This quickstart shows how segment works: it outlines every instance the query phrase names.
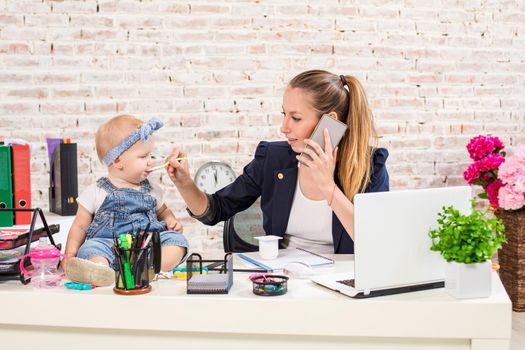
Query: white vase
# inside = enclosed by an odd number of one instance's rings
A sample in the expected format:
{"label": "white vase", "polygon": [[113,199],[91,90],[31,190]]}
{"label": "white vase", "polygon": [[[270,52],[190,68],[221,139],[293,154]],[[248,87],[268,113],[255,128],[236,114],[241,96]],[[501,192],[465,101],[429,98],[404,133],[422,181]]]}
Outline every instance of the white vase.
{"label": "white vase", "polygon": [[471,298],[481,298],[490,296],[491,292],[491,260],[485,262],[468,264],[453,262],[447,262],[445,268],[445,288],[447,292],[458,299]]}

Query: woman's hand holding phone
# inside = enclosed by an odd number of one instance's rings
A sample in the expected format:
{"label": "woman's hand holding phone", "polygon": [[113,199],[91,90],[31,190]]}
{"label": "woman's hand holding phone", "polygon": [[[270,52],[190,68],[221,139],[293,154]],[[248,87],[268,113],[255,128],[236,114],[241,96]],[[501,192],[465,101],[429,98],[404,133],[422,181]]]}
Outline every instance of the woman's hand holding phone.
{"label": "woman's hand holding phone", "polygon": [[304,141],[307,146],[301,155],[297,156],[297,160],[312,170],[312,175],[321,192],[327,201],[330,201],[330,198],[334,190],[334,173],[336,164],[338,147],[333,149],[328,129],[326,127],[323,132],[324,142],[324,151],[318,143],[310,139]]}
{"label": "woman's hand holding phone", "polygon": [[300,162],[311,169],[314,180],[322,194],[329,203],[332,201],[335,189],[334,174],[337,158],[337,146],[347,130],[347,125],[328,114],[324,114],[319,121],[309,140],[305,140],[306,148],[297,158]]}

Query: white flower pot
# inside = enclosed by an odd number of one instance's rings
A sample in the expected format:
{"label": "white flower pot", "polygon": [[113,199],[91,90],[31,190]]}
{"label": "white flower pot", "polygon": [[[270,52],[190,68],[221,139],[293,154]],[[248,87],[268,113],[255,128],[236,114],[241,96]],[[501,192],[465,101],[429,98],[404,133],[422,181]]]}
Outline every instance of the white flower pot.
{"label": "white flower pot", "polygon": [[490,296],[491,292],[491,260],[480,263],[467,264],[454,262],[447,262],[445,268],[445,288],[447,292],[458,299],[471,298],[481,298]]}

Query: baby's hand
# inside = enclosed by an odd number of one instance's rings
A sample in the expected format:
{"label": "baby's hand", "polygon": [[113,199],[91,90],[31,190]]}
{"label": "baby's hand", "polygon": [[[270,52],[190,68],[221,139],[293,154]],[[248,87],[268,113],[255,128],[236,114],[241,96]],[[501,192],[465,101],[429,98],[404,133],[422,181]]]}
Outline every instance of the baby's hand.
{"label": "baby's hand", "polygon": [[166,221],[167,229],[183,233],[183,226],[181,223],[181,222],[174,218],[170,218],[166,219]]}

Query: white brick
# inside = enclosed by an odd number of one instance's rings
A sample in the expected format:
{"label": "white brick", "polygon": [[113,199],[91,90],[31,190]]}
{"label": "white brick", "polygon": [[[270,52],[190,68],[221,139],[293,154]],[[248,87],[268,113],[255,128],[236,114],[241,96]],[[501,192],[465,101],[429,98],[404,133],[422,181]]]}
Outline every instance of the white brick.
{"label": "white brick", "polygon": [[59,13],[70,14],[74,13],[91,14],[95,14],[97,11],[97,0],[84,0],[82,1],[49,1],[52,5],[53,13]]}
{"label": "white brick", "polygon": [[24,16],[24,24],[30,27],[35,26],[58,27],[64,27],[68,26],[69,22],[69,16],[64,14],[52,14],[46,13],[48,14],[39,14],[31,15],[29,14]]}
{"label": "white brick", "polygon": [[39,73],[34,75],[34,82],[38,84],[51,85],[69,83],[78,83],[80,80],[80,73],[72,71],[74,72],[58,73],[60,72],[46,73]]}
{"label": "white brick", "polygon": [[2,92],[9,98],[11,99],[15,98],[24,99],[30,98],[28,99],[43,99],[47,97],[48,97],[49,93],[47,89],[39,88],[22,88],[18,89],[15,89]]}
{"label": "white brick", "polygon": [[5,42],[7,43],[0,43],[0,54],[20,55],[31,54],[33,53],[30,44],[26,43],[18,43],[14,42],[10,43]]}
{"label": "white brick", "polygon": [[84,104],[79,102],[68,102],[62,101],[64,102],[41,102],[39,108],[41,113],[45,115],[48,114],[52,115],[75,114],[81,114],[84,110]]}
{"label": "white brick", "polygon": [[38,103],[33,101],[29,102],[0,102],[0,115],[17,115],[19,116],[25,114],[32,113],[36,113],[38,110]]}
{"label": "white brick", "polygon": [[34,13],[50,13],[51,9],[50,2],[37,1],[31,0],[18,0],[14,1],[6,1],[6,11],[13,13],[29,14]]}
{"label": "white brick", "polygon": [[23,23],[23,16],[19,14],[11,14],[7,15],[3,14],[0,14],[0,25],[4,26],[9,25],[22,25]]}
{"label": "white brick", "polygon": [[233,3],[231,10],[231,14],[235,16],[258,16],[256,17],[273,15],[275,12],[274,6],[262,4],[255,6],[251,3],[245,3],[247,4],[239,3]]}
{"label": "white brick", "polygon": [[214,4],[208,4],[196,3],[191,5],[190,9],[190,13],[192,14],[196,14],[200,15],[205,14],[209,14],[213,15],[218,14],[226,14],[230,13],[230,6]]}
{"label": "white brick", "polygon": [[0,84],[8,84],[21,83],[28,84],[32,79],[32,78],[31,74],[24,72],[17,73],[15,72],[0,71]]}
{"label": "white brick", "polygon": [[[115,18],[110,16],[99,16],[101,15],[96,16],[83,14],[70,14],[70,25],[73,27],[113,27],[115,24]],[[67,12],[70,13],[72,12]]]}
{"label": "white brick", "polygon": [[0,40],[26,40],[28,41],[33,40],[46,40],[46,32],[38,28],[28,27],[23,27],[15,25],[9,25],[4,27],[0,33]]}

